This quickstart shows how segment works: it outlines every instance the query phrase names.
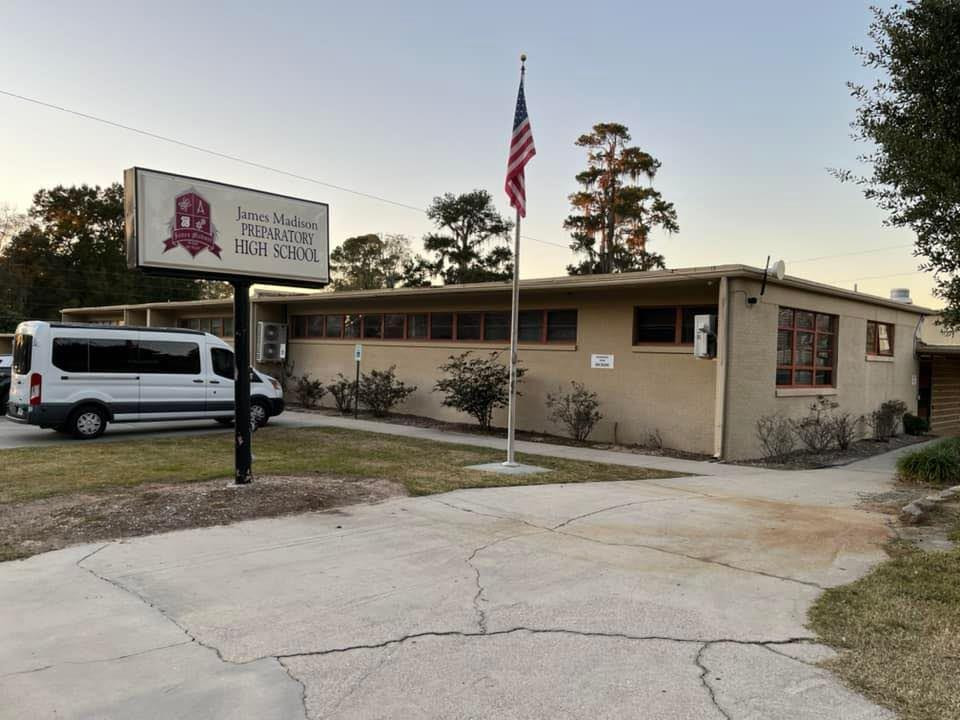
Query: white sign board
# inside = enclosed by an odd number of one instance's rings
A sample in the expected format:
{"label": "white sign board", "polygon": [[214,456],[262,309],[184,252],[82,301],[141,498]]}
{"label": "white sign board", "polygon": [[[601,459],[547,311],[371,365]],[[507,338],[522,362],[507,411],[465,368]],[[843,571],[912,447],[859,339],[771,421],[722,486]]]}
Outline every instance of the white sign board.
{"label": "white sign board", "polygon": [[354,356],[355,362],[360,362],[362,359],[362,352],[363,348],[362,344],[356,344],[355,347]]}
{"label": "white sign board", "polygon": [[322,286],[329,283],[329,206],[325,204],[193,178],[133,167],[125,172],[125,206],[128,266],[159,274],[188,275],[213,279],[242,279],[308,286]]}
{"label": "white sign board", "polygon": [[591,354],[591,369],[614,369],[614,354]]}

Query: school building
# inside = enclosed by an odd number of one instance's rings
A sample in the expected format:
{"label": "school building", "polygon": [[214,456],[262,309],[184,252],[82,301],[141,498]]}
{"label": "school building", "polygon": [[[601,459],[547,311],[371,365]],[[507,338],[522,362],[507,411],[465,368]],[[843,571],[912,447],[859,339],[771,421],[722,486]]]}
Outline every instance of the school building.
{"label": "school building", "polygon": [[[590,439],[597,442],[645,443],[656,434],[667,447],[730,459],[760,456],[754,424],[763,415],[803,416],[817,396],[827,396],[855,415],[870,413],[888,399],[904,400],[911,412],[929,417],[936,432],[960,432],[960,345],[935,327],[937,312],[897,299],[872,296],[789,276],[779,279],[747,265],[728,265],[635,273],[522,280],[520,284],[519,357],[527,372],[519,389],[518,428],[534,432],[563,433],[548,417],[545,397],[578,381],[599,395],[603,417]],[[355,343],[363,344],[363,369],[395,367],[398,378],[419,388],[397,411],[444,420],[470,422],[466,416],[442,405],[442,394],[433,391],[441,365],[453,354],[502,352],[504,363],[509,346],[510,283],[495,282],[438,287],[292,294],[261,292],[252,298],[252,322],[284,323],[288,336],[287,354],[295,372],[330,382],[338,373],[353,377]],[[232,339],[232,303],[226,299],[63,310],[63,320],[201,328]],[[694,355],[695,317],[714,315],[715,343],[708,358]],[[505,426],[506,410],[499,410],[493,423]]]}

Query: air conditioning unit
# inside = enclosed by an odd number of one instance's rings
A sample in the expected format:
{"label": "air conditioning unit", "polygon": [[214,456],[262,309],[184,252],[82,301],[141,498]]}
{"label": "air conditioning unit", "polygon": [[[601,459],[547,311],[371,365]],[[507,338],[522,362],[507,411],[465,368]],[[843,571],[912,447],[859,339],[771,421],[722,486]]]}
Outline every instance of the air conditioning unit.
{"label": "air conditioning unit", "polygon": [[259,321],[257,325],[256,352],[256,363],[279,363],[284,361],[286,357],[286,350],[287,328],[284,324]]}
{"label": "air conditioning unit", "polygon": [[716,344],[717,316],[713,314],[694,315],[694,356],[700,358],[714,358],[716,355]]}

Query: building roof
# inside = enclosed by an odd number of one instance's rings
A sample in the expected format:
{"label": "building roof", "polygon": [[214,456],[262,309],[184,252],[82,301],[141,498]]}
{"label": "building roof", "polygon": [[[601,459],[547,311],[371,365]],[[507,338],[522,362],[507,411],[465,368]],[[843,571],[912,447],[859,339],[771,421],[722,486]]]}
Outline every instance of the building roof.
{"label": "building roof", "polygon": [[232,298],[223,298],[183,301],[162,301],[138,304],[127,304],[104,306],[64,308],[60,312],[67,313],[85,313],[104,312],[147,309],[178,309],[194,307],[206,307],[210,306],[217,307],[232,307]]}
{"label": "building roof", "polygon": [[[520,291],[547,290],[570,291],[590,289],[628,288],[667,283],[739,277],[761,280],[764,274],[763,269],[745,265],[732,264],[630,273],[603,274],[526,279],[520,281]],[[511,289],[510,281],[499,281],[418,288],[403,288],[332,292],[324,291],[286,297],[268,296],[256,297],[255,302],[268,303],[340,302],[358,299],[390,298],[399,299],[484,293],[509,293]],[[940,311],[895,301],[883,297],[853,291],[788,275],[781,280],[769,274],[767,283],[796,288],[810,292],[869,303],[923,315],[937,315]]]}

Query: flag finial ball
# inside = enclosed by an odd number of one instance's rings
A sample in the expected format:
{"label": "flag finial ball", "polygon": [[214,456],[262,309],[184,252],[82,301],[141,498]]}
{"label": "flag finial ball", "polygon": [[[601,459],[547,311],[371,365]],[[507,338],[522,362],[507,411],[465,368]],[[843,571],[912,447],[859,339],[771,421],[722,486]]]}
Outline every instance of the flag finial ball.
{"label": "flag finial ball", "polygon": [[525,62],[527,58],[527,55],[524,53],[523,52],[520,56],[521,62]]}

